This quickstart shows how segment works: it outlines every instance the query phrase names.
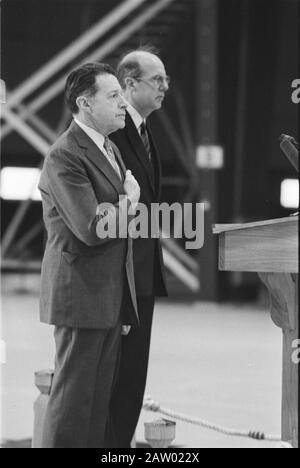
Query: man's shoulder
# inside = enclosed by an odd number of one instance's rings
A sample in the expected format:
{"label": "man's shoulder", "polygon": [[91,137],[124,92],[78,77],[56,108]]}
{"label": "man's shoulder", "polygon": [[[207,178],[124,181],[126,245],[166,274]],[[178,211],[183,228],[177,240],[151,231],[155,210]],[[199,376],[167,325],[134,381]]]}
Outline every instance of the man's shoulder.
{"label": "man's shoulder", "polygon": [[126,127],[122,128],[124,129],[120,129],[113,133],[109,135],[109,139],[114,142],[117,140],[118,140],[122,139],[126,137]]}
{"label": "man's shoulder", "polygon": [[110,135],[109,137],[112,142],[113,145],[117,147],[122,154],[125,150],[127,154],[130,148],[130,142],[128,138],[128,135],[125,128],[117,131]]}
{"label": "man's shoulder", "polygon": [[56,154],[61,153],[76,152],[78,145],[75,139],[70,127],[65,131],[65,132],[60,135],[50,148],[47,156],[50,157]]}
{"label": "man's shoulder", "polygon": [[62,167],[76,167],[81,165],[80,159],[82,150],[78,145],[76,139],[72,133],[69,128],[62,134],[58,138],[50,148],[45,158],[45,159],[42,171],[42,176],[54,172],[58,170]]}
{"label": "man's shoulder", "polygon": [[128,112],[126,114],[125,127],[122,129],[117,130],[117,131],[110,135],[110,138],[117,146],[121,146],[129,143],[131,137],[133,133],[131,132],[136,132],[138,133],[133,121],[131,117]]}

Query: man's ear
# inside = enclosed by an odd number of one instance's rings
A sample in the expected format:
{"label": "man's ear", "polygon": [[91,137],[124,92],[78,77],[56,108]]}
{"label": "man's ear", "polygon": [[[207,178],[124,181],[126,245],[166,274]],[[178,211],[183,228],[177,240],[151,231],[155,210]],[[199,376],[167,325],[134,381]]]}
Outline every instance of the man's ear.
{"label": "man's ear", "polygon": [[76,99],[76,103],[80,111],[81,110],[86,110],[84,111],[90,110],[90,104],[86,97],[84,96],[78,96]]}
{"label": "man's ear", "polygon": [[131,77],[127,77],[126,79],[125,77],[125,83],[126,89],[132,90],[136,88],[136,81],[135,79]]}

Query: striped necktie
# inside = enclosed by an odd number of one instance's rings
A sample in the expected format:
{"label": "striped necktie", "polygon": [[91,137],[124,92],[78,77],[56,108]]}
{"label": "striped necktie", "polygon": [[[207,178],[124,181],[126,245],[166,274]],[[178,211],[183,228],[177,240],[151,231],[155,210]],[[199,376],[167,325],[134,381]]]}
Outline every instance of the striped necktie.
{"label": "striped necktie", "polygon": [[140,133],[145,149],[150,161],[151,161],[151,147],[148,133],[145,122],[143,122],[140,126],[141,133]]}
{"label": "striped necktie", "polygon": [[106,150],[109,160],[109,161],[114,169],[117,173],[119,176],[121,180],[122,178],[120,168],[116,160],[114,152],[109,139],[108,137],[105,137],[104,148]]}

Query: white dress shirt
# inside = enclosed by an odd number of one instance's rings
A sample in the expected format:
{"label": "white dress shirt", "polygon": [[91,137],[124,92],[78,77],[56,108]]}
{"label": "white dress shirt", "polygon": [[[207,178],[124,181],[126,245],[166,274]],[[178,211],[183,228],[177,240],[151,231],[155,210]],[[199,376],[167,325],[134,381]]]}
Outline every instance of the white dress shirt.
{"label": "white dress shirt", "polygon": [[105,149],[104,148],[105,137],[101,134],[92,128],[86,125],[80,121],[76,118],[74,118],[74,120],[79,127],[88,135],[100,150],[102,152],[108,157],[108,155]]}
{"label": "white dress shirt", "polygon": [[131,117],[140,135],[141,135],[141,128],[140,128],[143,122],[146,123],[146,120],[142,118],[142,117],[139,113],[133,106],[128,103],[127,111]]}
{"label": "white dress shirt", "polygon": [[[106,157],[109,162],[113,168],[118,174],[121,179],[122,179],[120,169],[116,160],[112,161],[112,160],[109,156],[104,146],[105,141],[105,137],[97,131],[90,127],[84,124],[76,118],[74,118],[75,123],[87,134],[96,145],[99,149]],[[113,165],[115,164],[116,166]]]}

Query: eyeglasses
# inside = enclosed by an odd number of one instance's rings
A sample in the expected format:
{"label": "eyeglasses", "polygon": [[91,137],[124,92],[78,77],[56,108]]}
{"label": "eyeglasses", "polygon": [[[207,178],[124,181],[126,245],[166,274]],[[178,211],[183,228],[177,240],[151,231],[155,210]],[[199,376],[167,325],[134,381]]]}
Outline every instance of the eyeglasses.
{"label": "eyeglasses", "polygon": [[164,85],[165,83],[169,87],[171,83],[171,78],[168,76],[157,75],[148,79],[139,78],[135,78],[137,81],[146,83],[147,84],[151,86],[156,86],[158,88]]}

